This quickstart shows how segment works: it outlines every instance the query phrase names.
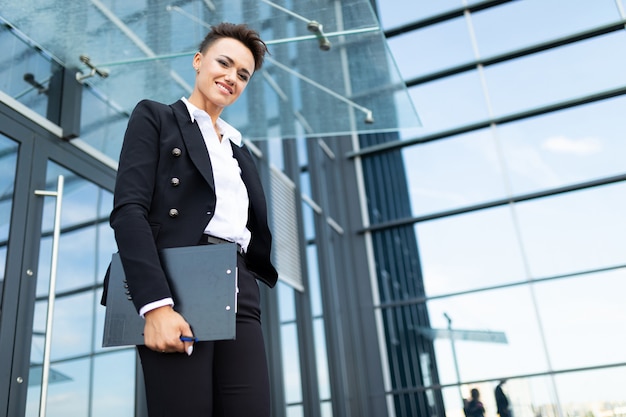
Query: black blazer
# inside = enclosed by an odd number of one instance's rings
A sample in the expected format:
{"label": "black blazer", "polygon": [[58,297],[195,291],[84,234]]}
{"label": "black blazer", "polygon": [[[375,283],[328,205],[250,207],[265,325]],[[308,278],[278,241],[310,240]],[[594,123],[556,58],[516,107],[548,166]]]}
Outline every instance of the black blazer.
{"label": "black blazer", "polygon": [[[145,99],[138,103],[129,120],[121,152],[114,194],[114,207],[110,217],[110,224],[114,230],[120,256],[134,304],[137,309],[151,302],[172,296],[157,255],[159,249],[169,247],[191,246],[199,243],[206,226],[213,216],[216,204],[215,188],[211,162],[197,122],[192,123],[186,105],[180,100],[170,106]],[[272,237],[268,227],[266,202],[260,179],[253,160],[246,146],[239,147],[231,143],[234,156],[240,165],[242,178],[247,188],[250,204],[248,226],[252,236],[246,255],[246,266],[272,288],[277,280],[277,273],[270,259]],[[103,297],[105,301],[108,281],[107,275]]]}

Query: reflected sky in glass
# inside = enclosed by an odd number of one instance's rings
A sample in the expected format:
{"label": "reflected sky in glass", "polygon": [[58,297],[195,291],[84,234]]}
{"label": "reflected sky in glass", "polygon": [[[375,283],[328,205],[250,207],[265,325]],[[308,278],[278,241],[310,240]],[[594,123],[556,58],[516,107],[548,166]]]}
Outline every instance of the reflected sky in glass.
{"label": "reflected sky in glass", "polygon": [[[467,342],[456,342],[458,362],[462,380],[478,380],[572,368],[626,362],[618,332],[626,318],[626,308],[618,295],[626,292],[624,268],[547,281],[532,285],[508,286],[528,280],[626,264],[623,214],[626,210],[625,186],[619,183],[553,197],[420,223],[415,226],[427,295],[435,298],[427,303],[433,328],[447,328],[444,312],[452,317],[455,328],[506,332],[508,345]],[[624,111],[626,100],[623,96],[402,149],[414,216],[420,216],[617,175],[624,174]],[[424,126],[414,130],[411,139],[603,91],[626,86],[626,34],[621,31],[484,68],[484,85],[477,69],[413,87],[409,91]],[[526,47],[624,19],[624,1],[609,0],[568,2],[530,0],[511,2],[472,14],[471,27],[463,17],[391,39],[389,43],[402,75],[408,79],[456,65]],[[567,412],[589,413],[592,402],[610,401],[623,405],[622,387],[626,374],[623,368],[556,375],[554,387],[550,377],[524,378],[507,382],[516,417],[555,414],[554,403],[567,404]],[[414,14],[409,17],[398,0],[382,1],[379,6],[383,27],[389,29],[462,6],[462,1],[413,2]],[[457,383],[450,340],[435,341],[441,383]],[[470,387],[479,387],[489,415],[495,415],[494,382],[462,385],[462,396],[468,397]],[[449,417],[462,417],[458,387],[442,390]],[[482,288],[488,290],[447,297],[443,295]],[[478,42],[472,46],[469,41],[472,30]]]}

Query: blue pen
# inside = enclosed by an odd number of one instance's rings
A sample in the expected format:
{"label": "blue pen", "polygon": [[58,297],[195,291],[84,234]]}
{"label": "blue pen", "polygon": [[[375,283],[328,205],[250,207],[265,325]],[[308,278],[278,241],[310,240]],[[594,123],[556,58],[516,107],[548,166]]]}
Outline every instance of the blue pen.
{"label": "blue pen", "polygon": [[198,339],[196,337],[184,336],[180,336],[180,340],[184,342],[198,342]]}

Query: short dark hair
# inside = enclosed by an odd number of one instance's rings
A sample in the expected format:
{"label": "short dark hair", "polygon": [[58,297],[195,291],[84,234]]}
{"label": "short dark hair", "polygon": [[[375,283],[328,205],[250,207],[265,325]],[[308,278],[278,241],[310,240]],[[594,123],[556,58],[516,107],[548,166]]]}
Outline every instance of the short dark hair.
{"label": "short dark hair", "polygon": [[199,46],[199,52],[204,54],[209,47],[216,41],[222,38],[233,38],[243,43],[251,52],[254,58],[255,64],[255,70],[261,69],[263,63],[265,54],[269,53],[267,46],[256,31],[250,28],[245,24],[236,24],[223,22],[210,27],[211,29]]}

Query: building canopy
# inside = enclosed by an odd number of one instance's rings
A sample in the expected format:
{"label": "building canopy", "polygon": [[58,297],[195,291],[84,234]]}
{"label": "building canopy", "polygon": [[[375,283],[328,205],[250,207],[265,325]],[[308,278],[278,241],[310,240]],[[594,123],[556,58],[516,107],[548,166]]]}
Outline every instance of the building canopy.
{"label": "building canopy", "polygon": [[65,67],[78,69],[82,83],[91,87],[112,111],[129,114],[139,100],[146,98],[168,103],[190,94],[195,74],[190,61],[211,25],[224,21],[247,24],[260,33],[271,49],[263,68],[254,74],[248,90],[236,104],[225,110],[223,117],[243,132],[245,137],[252,140],[273,138],[338,136],[353,133],[398,132],[419,127],[419,119],[410,99],[404,82],[393,60],[369,0],[271,2],[264,0],[137,0],[133,1],[93,0],[58,1],[54,0],[0,0],[2,18],[27,39]]}

